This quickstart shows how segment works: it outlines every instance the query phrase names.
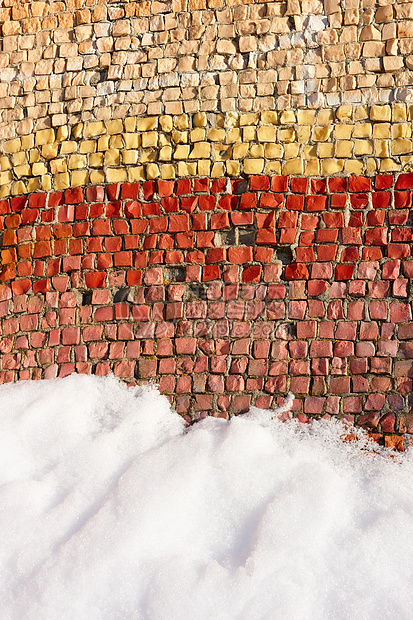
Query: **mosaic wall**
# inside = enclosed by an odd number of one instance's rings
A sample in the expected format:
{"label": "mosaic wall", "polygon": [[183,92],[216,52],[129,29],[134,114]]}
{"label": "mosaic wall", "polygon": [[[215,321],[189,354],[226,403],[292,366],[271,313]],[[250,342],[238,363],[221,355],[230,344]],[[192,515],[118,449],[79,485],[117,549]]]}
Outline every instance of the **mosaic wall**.
{"label": "mosaic wall", "polygon": [[314,416],[334,416],[368,428],[374,437],[400,448],[413,431],[411,403],[413,369],[411,280],[413,276],[412,237],[413,4],[347,0],[264,2],[229,0],[176,0],[161,2],[34,2],[0,1],[0,225],[2,237],[0,273],[1,357],[0,382],[64,376],[72,372],[106,374],[111,371],[128,382],[157,381],[176,409],[190,420],[209,415],[226,416],[246,411],[251,405],[271,408],[291,390],[295,394],[294,413],[304,421]]}

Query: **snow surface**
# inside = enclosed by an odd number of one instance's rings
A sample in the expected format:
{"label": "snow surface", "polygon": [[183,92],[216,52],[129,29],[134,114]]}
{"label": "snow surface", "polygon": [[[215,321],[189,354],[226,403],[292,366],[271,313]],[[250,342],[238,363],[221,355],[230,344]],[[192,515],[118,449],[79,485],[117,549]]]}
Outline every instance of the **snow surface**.
{"label": "snow surface", "polygon": [[209,418],[188,429],[155,389],[127,388],[114,379],[73,375],[64,379],[0,386],[0,619],[5,620],[162,620],[233,620],[412,619],[413,610],[413,454],[391,458],[362,448],[363,443],[345,444],[341,441],[342,427],[335,423],[318,423],[311,426],[276,421],[272,412],[253,411],[230,421]]}

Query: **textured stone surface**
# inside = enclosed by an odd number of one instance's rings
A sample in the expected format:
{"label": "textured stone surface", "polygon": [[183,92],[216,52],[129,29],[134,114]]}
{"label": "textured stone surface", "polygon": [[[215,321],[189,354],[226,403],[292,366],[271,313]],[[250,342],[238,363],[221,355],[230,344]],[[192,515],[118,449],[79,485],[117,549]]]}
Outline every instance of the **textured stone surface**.
{"label": "textured stone surface", "polygon": [[[392,176],[308,179],[304,177],[263,176],[240,179],[157,181],[92,187],[3,199],[0,204],[3,239],[0,299],[1,331],[1,382],[62,376],[74,372],[104,374],[111,372],[129,382],[156,380],[179,412],[196,418],[205,413],[241,413],[251,404],[269,407],[290,390],[296,394],[295,413],[310,416],[351,414],[361,426],[388,434],[411,432],[410,398],[413,376],[411,276],[411,232],[403,209],[394,208],[398,188],[410,193],[411,174]],[[404,256],[394,259],[392,250],[403,233]],[[376,190],[387,195],[385,208],[373,206]],[[366,198],[362,207],[351,199],[361,191]],[[334,200],[338,188],[345,200],[340,206]],[[401,446],[395,438],[388,445]]]}
{"label": "textured stone surface", "polygon": [[188,176],[233,176],[267,173],[295,175],[369,174],[403,169],[412,164],[411,108],[412,88],[411,84],[413,15],[408,2],[374,8],[359,2],[322,2],[318,0],[298,0],[294,2],[260,2],[233,0],[176,0],[165,2],[83,3],[79,0],[32,2],[3,1],[0,13],[2,36],[0,56],[0,139],[3,151],[0,161],[0,192],[3,197],[36,191],[108,183]]}
{"label": "textured stone surface", "polygon": [[0,227],[2,236],[0,271],[0,382],[55,377],[75,372],[105,374],[111,371],[128,382],[157,381],[179,412],[196,420],[207,414],[225,415],[245,412],[249,406],[272,407],[290,390],[295,393],[294,411],[300,420],[333,415],[368,428],[375,440],[385,435],[385,445],[403,449],[403,433],[412,433],[411,400],[413,373],[411,280],[413,276],[411,210],[413,192],[412,123],[413,13],[409,2],[374,7],[370,2],[336,1],[175,0],[127,2],[35,2],[4,0],[0,8]]}

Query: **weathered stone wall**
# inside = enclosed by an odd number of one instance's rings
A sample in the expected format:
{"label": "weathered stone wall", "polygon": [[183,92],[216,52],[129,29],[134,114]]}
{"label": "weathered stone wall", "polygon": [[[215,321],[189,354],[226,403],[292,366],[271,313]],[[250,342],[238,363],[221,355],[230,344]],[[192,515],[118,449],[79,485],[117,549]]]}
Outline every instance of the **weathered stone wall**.
{"label": "weathered stone wall", "polygon": [[241,2],[237,0],[178,0],[170,2],[31,2],[4,0],[1,4],[0,100],[1,352],[0,382],[62,376],[74,371],[101,374],[111,371],[129,382],[155,379],[179,412],[192,417],[240,413],[250,406],[271,407],[290,390],[296,394],[295,413],[301,417],[338,415],[383,435],[388,445],[402,445],[403,434],[413,432],[410,398],[413,372],[411,279],[413,275],[411,209],[413,187],[412,154],[413,4],[363,1]]}
{"label": "weathered stone wall", "polygon": [[3,0],[0,15],[3,39],[0,59],[3,105],[2,120],[3,136],[26,135],[34,130],[75,124],[80,121],[122,119],[127,116],[193,113],[200,111],[217,112],[331,107],[339,105],[411,100],[413,56],[413,3],[364,0],[294,0],[271,2],[241,2],[237,0],[181,0],[126,2],[84,2],[80,0],[66,0],[62,2]]}

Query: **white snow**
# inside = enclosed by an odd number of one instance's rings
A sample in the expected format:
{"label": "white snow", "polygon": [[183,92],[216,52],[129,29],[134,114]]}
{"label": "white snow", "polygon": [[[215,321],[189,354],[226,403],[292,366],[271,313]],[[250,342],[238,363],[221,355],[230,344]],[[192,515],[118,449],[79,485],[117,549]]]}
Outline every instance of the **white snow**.
{"label": "white snow", "polygon": [[413,454],[394,457],[363,448],[363,442],[345,445],[340,438],[344,429],[337,423],[317,423],[311,426],[276,421],[271,412],[253,411],[230,421],[208,418],[187,430],[159,392],[146,388],[127,389],[113,378],[74,376],[63,379],[7,385],[0,387],[0,620],[227,620],[411,619],[413,606]]}

